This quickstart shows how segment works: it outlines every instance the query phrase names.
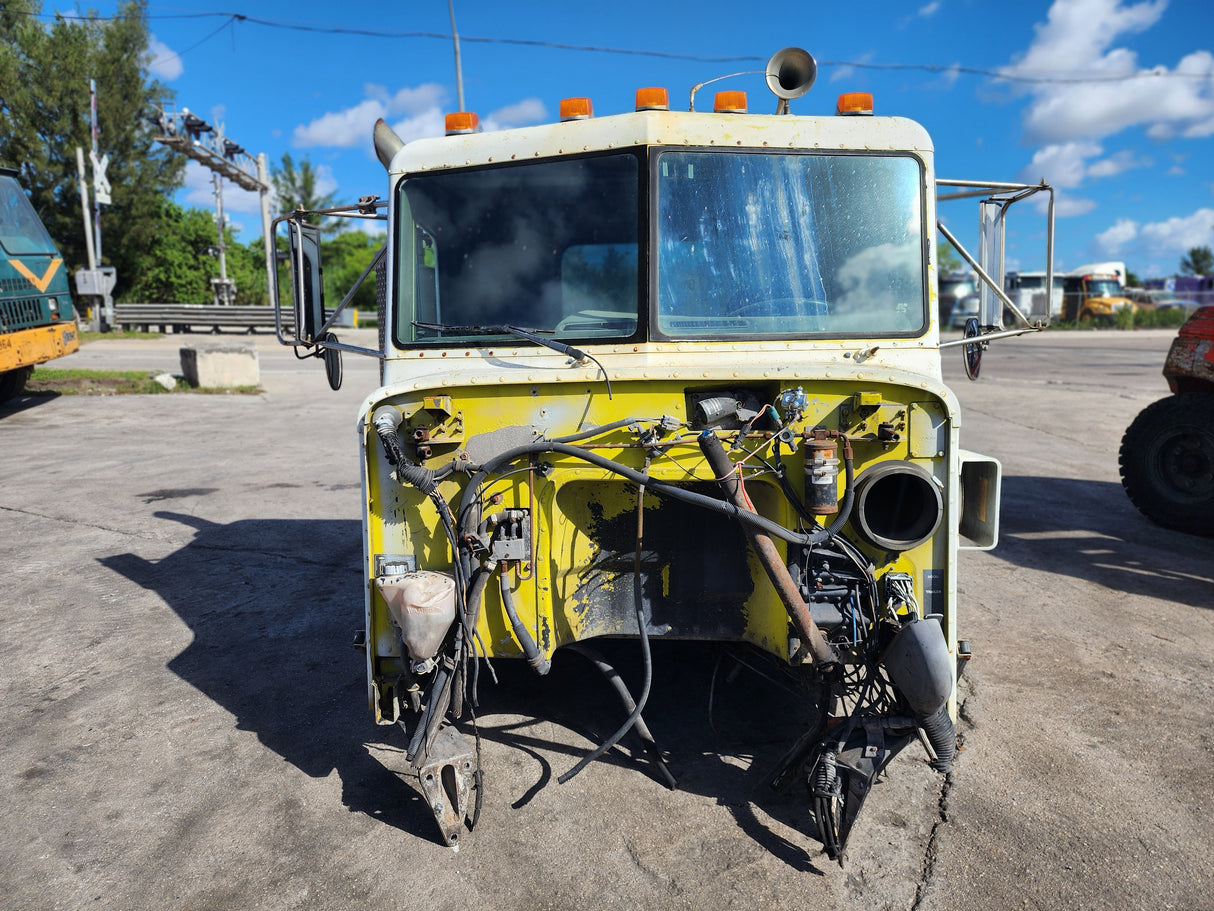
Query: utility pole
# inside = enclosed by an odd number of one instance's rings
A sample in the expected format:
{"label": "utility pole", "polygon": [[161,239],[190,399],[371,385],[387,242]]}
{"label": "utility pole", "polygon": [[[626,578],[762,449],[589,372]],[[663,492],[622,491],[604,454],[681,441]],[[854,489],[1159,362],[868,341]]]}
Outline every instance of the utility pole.
{"label": "utility pole", "polygon": [[465,111],[465,103],[462,74],[461,58],[458,32],[456,26],[453,4],[453,0],[448,1],[454,47],[455,65],[459,111]]}
{"label": "utility pole", "polygon": [[212,172],[213,186],[213,192],[216,203],[216,217],[218,228],[218,253],[220,277],[212,280],[214,303],[218,305],[229,305],[235,302],[235,284],[228,278],[226,270],[226,257],[225,218],[223,208],[223,198],[222,179],[217,172]]}
{"label": "utility pole", "polygon": [[98,154],[99,150],[98,137],[97,98],[95,80],[90,78],[90,117],[91,139],[91,153],[90,157],[94,167],[94,215],[95,249],[96,260],[99,264],[102,260],[101,215],[101,201],[98,197],[96,183],[96,175],[99,161]]}

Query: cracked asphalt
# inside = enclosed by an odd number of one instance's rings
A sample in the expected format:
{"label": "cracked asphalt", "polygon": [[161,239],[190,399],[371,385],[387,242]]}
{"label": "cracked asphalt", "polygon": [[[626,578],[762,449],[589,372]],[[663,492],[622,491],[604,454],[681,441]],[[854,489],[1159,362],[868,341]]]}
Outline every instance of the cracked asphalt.
{"label": "cracked asphalt", "polygon": [[[761,781],[784,747],[770,732],[804,710],[745,668],[726,665],[709,714],[708,695],[717,657],[709,650],[658,642],[649,723],[681,784],[667,791],[635,743],[615,751],[563,786],[555,780],[620,720],[614,698],[577,655],[558,655],[549,679],[500,666],[501,686],[483,686],[479,726],[488,781],[481,821],[458,854],[438,844],[432,817],[407,779],[400,731],[375,726],[365,705],[363,657],[350,646],[363,609],[355,411],[377,379],[374,362],[347,356],[345,389],[331,394],[318,363],[297,361],[267,336],[223,338],[259,346],[263,395],[20,399],[0,408],[0,557],[4,575],[0,635],[0,905],[7,909],[603,908],[1194,909],[1214,907],[1214,746],[1209,725],[1214,657],[1214,541],[1156,529],[1132,508],[1118,484],[1117,449],[1123,430],[1142,407],[1167,393],[1160,372],[1171,332],[1053,333],[991,346],[978,384],[963,379],[958,351],[947,352],[946,374],[963,404],[963,446],[998,457],[1004,468],[1001,544],[995,551],[962,555],[960,626],[975,651],[961,689],[963,751],[947,781],[932,773],[914,746],[896,760],[864,809],[843,870],[819,853],[797,796],[771,794]],[[178,371],[177,347],[206,336],[90,343],[64,365]],[[628,680],[636,655],[624,649],[612,655]]]}

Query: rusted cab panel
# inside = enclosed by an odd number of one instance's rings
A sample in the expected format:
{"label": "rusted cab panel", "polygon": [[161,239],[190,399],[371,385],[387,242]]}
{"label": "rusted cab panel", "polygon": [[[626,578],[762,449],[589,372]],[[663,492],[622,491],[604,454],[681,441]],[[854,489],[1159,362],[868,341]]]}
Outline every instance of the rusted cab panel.
{"label": "rusted cab panel", "polygon": [[1173,342],[1164,366],[1163,373],[1172,392],[1214,391],[1214,307],[1204,307],[1197,310],[1182,326]]}

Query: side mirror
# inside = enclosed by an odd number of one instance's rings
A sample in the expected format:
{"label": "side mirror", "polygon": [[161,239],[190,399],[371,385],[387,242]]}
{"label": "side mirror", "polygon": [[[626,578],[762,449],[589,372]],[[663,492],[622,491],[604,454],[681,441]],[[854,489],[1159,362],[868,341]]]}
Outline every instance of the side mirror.
{"label": "side mirror", "polygon": [[1005,229],[1008,200],[999,198],[986,198],[979,203],[980,228],[979,253],[979,264],[984,272],[991,278],[993,285],[979,281],[979,325],[983,327],[1002,327],[1003,302],[996,292],[996,288],[1003,289],[1005,281],[1004,260]]}
{"label": "side mirror", "polygon": [[308,343],[316,341],[318,332],[324,325],[324,299],[320,253],[320,231],[319,226],[292,220],[287,221],[289,239],[291,284],[294,309],[296,338]]}

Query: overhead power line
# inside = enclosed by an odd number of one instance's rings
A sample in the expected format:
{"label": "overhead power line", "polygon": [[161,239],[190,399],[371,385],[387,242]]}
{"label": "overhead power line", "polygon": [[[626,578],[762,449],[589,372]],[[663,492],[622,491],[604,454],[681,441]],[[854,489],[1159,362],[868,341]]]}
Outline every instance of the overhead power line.
{"label": "overhead power line", "polygon": [[[1209,80],[1210,74],[1172,71],[1159,68],[1132,73],[1105,75],[1082,75],[1073,71],[1028,73],[962,66],[957,64],[918,64],[880,63],[823,59],[818,61],[818,66],[887,71],[918,71],[940,75],[955,74],[979,76],[999,81],[1032,84],[1084,84],[1117,83],[1143,79],[1182,79]],[[172,19],[222,17],[226,19],[225,24],[186,50],[192,50],[222,30],[224,26],[244,23],[291,31],[392,39],[431,39],[451,42],[453,35],[442,32],[397,30],[356,27],[335,24],[271,18],[229,12],[145,13],[147,19]],[[460,41],[467,43],[504,45],[713,63],[765,63],[768,58],[748,55],[722,56],[564,43],[531,39],[484,37],[461,35]],[[112,21],[116,16],[57,13],[22,13],[34,18],[59,18],[70,21]]]}

